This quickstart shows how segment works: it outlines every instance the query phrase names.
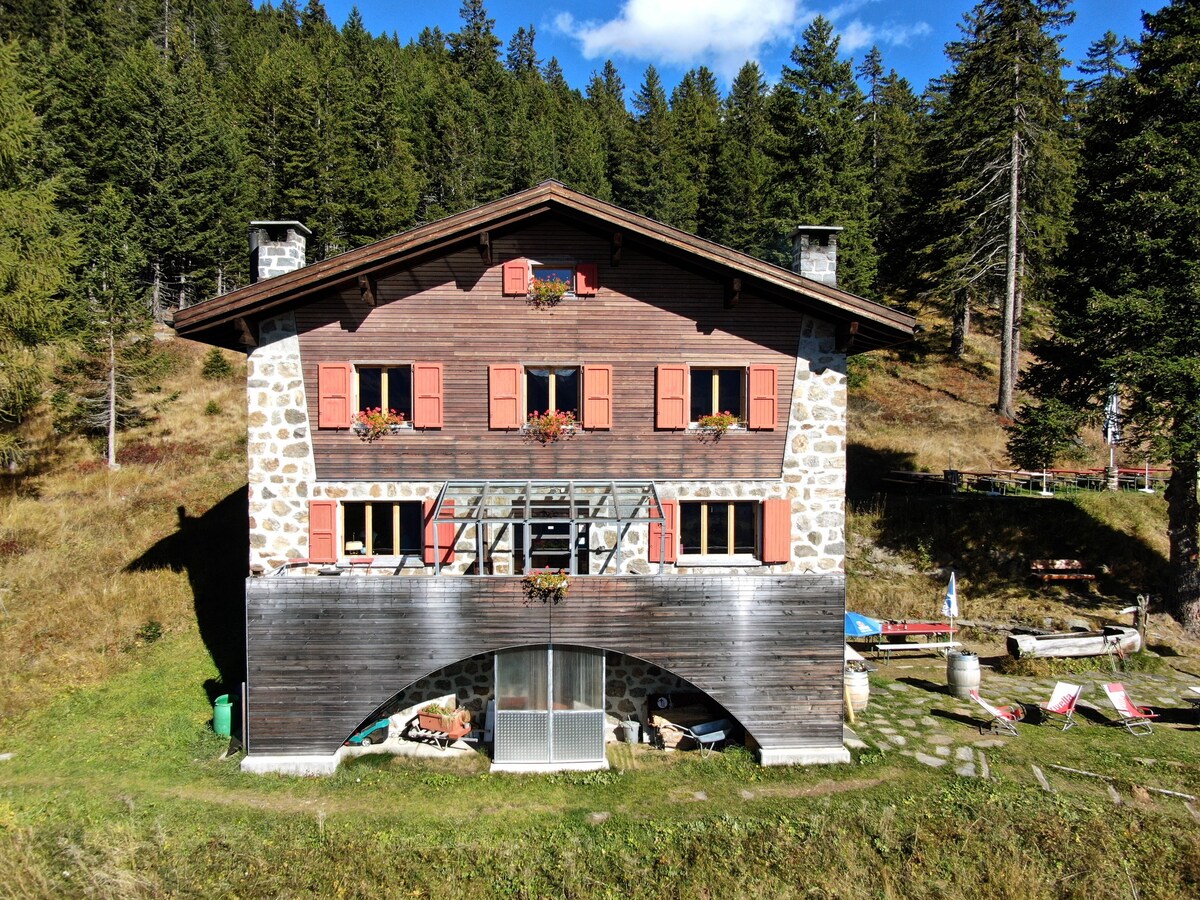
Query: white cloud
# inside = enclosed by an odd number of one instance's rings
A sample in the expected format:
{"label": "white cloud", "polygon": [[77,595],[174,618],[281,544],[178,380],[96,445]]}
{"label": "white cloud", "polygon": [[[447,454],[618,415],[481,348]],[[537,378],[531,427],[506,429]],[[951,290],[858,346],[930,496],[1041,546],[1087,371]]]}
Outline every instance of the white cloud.
{"label": "white cloud", "polygon": [[928,23],[924,22],[903,25],[890,22],[878,26],[866,24],[856,18],[839,29],[841,38],[840,51],[847,53],[852,53],[863,48],[878,44],[894,46],[905,46],[915,37],[922,37],[930,34],[932,29]]}
{"label": "white cloud", "polygon": [[623,56],[671,65],[690,66],[705,61],[725,77],[731,77],[746,60],[759,58],[763,48],[782,42],[792,43],[798,25],[812,17],[799,0],[626,0],[618,16],[606,22],[578,22],[568,13],[560,14],[554,21],[558,30],[579,40],[583,57]]}
{"label": "white cloud", "polygon": [[[774,49],[789,50],[799,39],[800,32],[818,13],[803,0],[623,0],[619,13],[607,21],[580,21],[566,11],[555,16],[554,30],[578,41],[584,58],[623,57],[669,66],[690,67],[703,63],[714,69],[721,78],[730,81],[746,60],[758,61]],[[834,23],[842,54],[849,54],[873,44],[906,45],[912,38],[932,33],[928,23],[897,24],[891,21],[882,25],[866,24],[857,16],[846,25],[843,20],[880,0],[843,0],[822,13]]]}

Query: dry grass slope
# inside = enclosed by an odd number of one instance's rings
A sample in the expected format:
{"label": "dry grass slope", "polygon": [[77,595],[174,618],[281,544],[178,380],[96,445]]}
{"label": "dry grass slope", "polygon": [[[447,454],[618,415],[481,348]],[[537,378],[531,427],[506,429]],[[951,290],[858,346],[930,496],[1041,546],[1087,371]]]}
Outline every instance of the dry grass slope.
{"label": "dry grass slope", "polygon": [[48,417],[32,422],[27,435],[42,466],[29,475],[5,477],[0,513],[0,718],[6,718],[51,698],[61,690],[94,684],[137,663],[136,649],[164,633],[197,628],[188,573],[159,567],[131,570],[141,556],[178,530],[180,507],[191,517],[204,512],[244,485],[244,375],[239,360],[234,378],[214,382],[199,377],[203,348],[185,341],[156,342],[154,352],[167,354],[170,372],[158,391],[142,398],[159,408],[151,423],[121,435],[119,459],[125,460],[117,472],[106,469],[101,446],[85,438],[52,434]]}

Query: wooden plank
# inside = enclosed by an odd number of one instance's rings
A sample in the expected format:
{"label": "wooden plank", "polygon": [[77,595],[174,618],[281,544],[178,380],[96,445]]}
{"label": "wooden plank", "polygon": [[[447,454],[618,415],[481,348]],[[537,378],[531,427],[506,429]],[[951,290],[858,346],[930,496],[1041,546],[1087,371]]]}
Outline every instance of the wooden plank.
{"label": "wooden plank", "polygon": [[[367,445],[347,431],[315,430],[313,444],[318,477],[324,480],[441,480],[449,478],[564,477],[610,478],[616,469],[652,479],[781,477],[801,320],[778,316],[778,308],[761,296],[743,290],[738,311],[723,310],[724,283],[670,267],[641,250],[627,246],[622,269],[606,272],[596,297],[568,299],[552,311],[532,310],[521,297],[502,297],[500,266],[485,269],[470,248],[379,281],[378,308],[368,309],[353,290],[296,311],[311,415],[315,415],[314,375],[320,362],[357,359],[409,362],[417,356],[445,366],[444,423],[442,429],[405,432]],[[546,447],[525,441],[520,432],[488,430],[487,367],[504,362],[560,365],[607,364],[614,366],[613,424],[610,431],[579,432],[572,439]],[[775,430],[728,432],[720,442],[700,442],[698,432],[658,432],[654,419],[654,367],[664,360],[667,347],[672,359],[742,367],[752,363],[778,366],[780,422]],[[593,260],[606,250],[606,237],[568,228],[531,227],[517,234],[491,239],[498,260],[539,255]],[[347,329],[347,309],[355,327]]]}
{"label": "wooden plank", "polygon": [[841,742],[843,577],[829,576],[736,576],[581,577],[575,580],[569,600],[557,606],[525,605],[518,578],[426,577],[366,578],[252,578],[247,583],[248,675],[252,753],[331,753],[375,709],[416,680],[459,660],[505,648],[554,641],[628,654],[684,678],[708,694],[743,724],[762,747],[831,747]]}

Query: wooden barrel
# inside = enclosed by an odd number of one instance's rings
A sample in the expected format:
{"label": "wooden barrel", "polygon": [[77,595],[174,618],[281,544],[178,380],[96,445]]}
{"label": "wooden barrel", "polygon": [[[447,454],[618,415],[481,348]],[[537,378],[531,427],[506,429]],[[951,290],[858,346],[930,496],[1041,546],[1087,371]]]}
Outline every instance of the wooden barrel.
{"label": "wooden barrel", "polygon": [[979,660],[977,654],[969,652],[951,652],[947,658],[947,675],[948,689],[950,694],[960,699],[969,699],[971,690],[978,690],[980,683],[980,675]]}
{"label": "wooden barrel", "polygon": [[845,670],[845,688],[852,709],[857,712],[865,709],[868,705],[869,691],[868,673],[864,671],[857,671]]}

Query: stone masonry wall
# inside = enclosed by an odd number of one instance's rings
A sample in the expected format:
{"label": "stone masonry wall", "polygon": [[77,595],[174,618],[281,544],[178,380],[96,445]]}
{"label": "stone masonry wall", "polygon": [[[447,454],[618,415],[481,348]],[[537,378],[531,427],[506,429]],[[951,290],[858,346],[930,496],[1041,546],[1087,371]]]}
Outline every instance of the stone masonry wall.
{"label": "stone masonry wall", "polygon": [[271,567],[291,558],[307,556],[308,498],[316,476],[298,339],[293,316],[289,313],[261,323],[258,344],[247,356],[248,468],[250,563]]}
{"label": "stone masonry wall", "polygon": [[837,286],[837,234],[829,234],[824,244],[817,235],[801,233],[796,236],[793,248],[793,271],[813,280],[833,287]]}

